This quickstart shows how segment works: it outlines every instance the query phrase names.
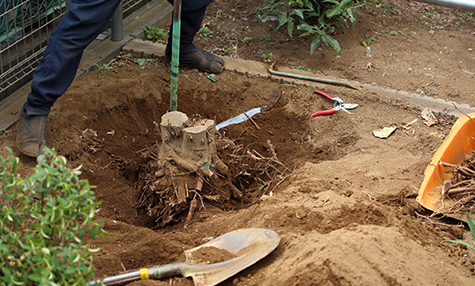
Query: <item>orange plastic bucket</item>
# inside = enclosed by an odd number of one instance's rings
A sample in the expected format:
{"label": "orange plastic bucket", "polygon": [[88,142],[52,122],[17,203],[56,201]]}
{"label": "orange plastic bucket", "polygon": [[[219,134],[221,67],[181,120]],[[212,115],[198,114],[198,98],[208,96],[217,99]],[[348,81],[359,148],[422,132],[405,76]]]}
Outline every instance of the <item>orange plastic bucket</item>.
{"label": "orange plastic bucket", "polygon": [[433,211],[447,207],[451,205],[443,205],[439,200],[441,196],[442,184],[445,180],[453,178],[453,173],[446,173],[454,168],[440,166],[438,161],[459,165],[464,161],[464,157],[470,150],[475,149],[475,122],[470,118],[475,118],[475,113],[471,113],[458,119],[452,128],[448,136],[435,153],[430,163],[427,167],[424,173],[425,177],[418,194],[417,201],[424,207]]}

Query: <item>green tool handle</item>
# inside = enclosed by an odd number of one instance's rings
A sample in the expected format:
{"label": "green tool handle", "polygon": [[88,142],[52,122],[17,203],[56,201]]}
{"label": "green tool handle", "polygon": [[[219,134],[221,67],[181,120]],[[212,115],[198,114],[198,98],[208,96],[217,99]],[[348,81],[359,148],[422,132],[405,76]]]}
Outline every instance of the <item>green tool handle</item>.
{"label": "green tool handle", "polygon": [[177,96],[178,84],[179,62],[180,43],[181,25],[181,14],[182,0],[174,0],[173,20],[172,41],[172,50],[171,73],[171,83],[170,88],[171,92],[170,103],[170,111],[177,111]]}
{"label": "green tool handle", "polygon": [[360,88],[358,88],[348,83],[329,79],[314,77],[307,76],[298,74],[287,73],[274,70],[273,69],[273,65],[267,70],[272,74],[300,79],[330,84],[334,85],[345,86],[353,89],[360,90]]}
{"label": "green tool handle", "polygon": [[127,273],[114,276],[108,277],[102,280],[96,280],[91,282],[86,285],[88,286],[101,285],[101,283],[109,286],[112,285],[122,285],[136,281],[141,280],[158,279],[175,276],[184,276],[186,270],[190,268],[190,264],[185,262],[181,263],[177,263],[171,264],[149,268],[143,268],[137,271]]}

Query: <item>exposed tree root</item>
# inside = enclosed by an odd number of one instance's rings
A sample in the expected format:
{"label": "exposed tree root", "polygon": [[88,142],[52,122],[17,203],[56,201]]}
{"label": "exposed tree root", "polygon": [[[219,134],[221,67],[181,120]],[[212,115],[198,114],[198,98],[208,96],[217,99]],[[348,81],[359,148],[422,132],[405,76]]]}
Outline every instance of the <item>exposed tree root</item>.
{"label": "exposed tree root", "polygon": [[[434,215],[444,215],[457,214],[472,213],[475,209],[475,151],[471,150],[465,157],[461,165],[456,165],[440,161],[439,165],[453,169],[447,172],[453,172],[453,177],[444,181],[442,185],[442,195],[440,201],[444,207],[434,213]],[[446,207],[447,204],[451,206]]]}
{"label": "exposed tree root", "polygon": [[[280,180],[288,170],[278,158],[272,143],[268,141],[268,157],[254,150],[244,149],[242,145],[237,145],[230,139],[217,138],[214,127],[209,121],[205,120],[203,125],[193,125],[184,114],[168,114],[163,116],[160,128],[162,142],[153,149],[144,150],[143,156],[146,163],[139,168],[137,189],[141,193],[136,203],[136,209],[145,209],[147,214],[155,220],[157,227],[161,228],[171,224],[182,223],[185,227],[190,224],[200,211],[210,206],[224,210],[232,210],[246,207],[256,202],[276,179]],[[131,163],[121,161],[122,165]]]}
{"label": "exposed tree root", "polygon": [[254,203],[263,195],[276,178],[281,178],[288,169],[278,160],[272,144],[268,141],[270,157],[266,157],[253,150],[242,151],[242,146],[236,146],[233,141],[228,140],[218,144],[218,153],[222,159],[218,158],[216,163],[211,167],[212,175],[208,176],[199,170],[188,172],[169,156],[165,159],[159,155],[150,152],[146,154],[148,162],[140,171],[138,189],[140,189],[140,196],[136,203],[136,209],[145,209],[148,215],[154,218],[159,229],[171,224],[183,223],[185,227],[192,222],[198,212],[211,206],[224,210],[232,210],[246,207]]}

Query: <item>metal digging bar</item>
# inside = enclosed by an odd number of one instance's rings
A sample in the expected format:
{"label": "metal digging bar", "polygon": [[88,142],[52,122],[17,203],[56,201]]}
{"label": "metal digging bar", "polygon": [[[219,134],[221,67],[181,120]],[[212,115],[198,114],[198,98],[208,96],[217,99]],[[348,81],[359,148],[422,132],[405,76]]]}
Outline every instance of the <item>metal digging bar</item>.
{"label": "metal digging bar", "polygon": [[173,22],[172,39],[172,50],[171,73],[171,84],[170,88],[171,92],[170,101],[170,111],[177,111],[177,96],[178,84],[179,62],[180,43],[181,25],[181,16],[182,0],[174,0]]}
{"label": "metal digging bar", "polygon": [[461,9],[475,12],[475,1],[473,0],[416,0],[412,0],[418,2],[422,2],[430,4],[444,6]]}

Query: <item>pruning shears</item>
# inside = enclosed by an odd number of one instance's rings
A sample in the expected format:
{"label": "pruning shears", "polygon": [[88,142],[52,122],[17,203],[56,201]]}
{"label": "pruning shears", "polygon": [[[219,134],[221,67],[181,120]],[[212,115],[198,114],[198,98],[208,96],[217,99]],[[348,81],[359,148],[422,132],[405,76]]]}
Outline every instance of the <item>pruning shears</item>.
{"label": "pruning shears", "polygon": [[328,94],[324,92],[319,90],[315,90],[314,92],[323,96],[332,101],[334,104],[333,108],[327,110],[319,111],[315,113],[312,114],[312,117],[316,117],[322,115],[329,115],[334,113],[338,111],[338,110],[342,110],[350,114],[354,114],[351,112],[347,110],[356,108],[359,104],[354,104],[344,103],[343,100],[338,97],[333,97]]}

